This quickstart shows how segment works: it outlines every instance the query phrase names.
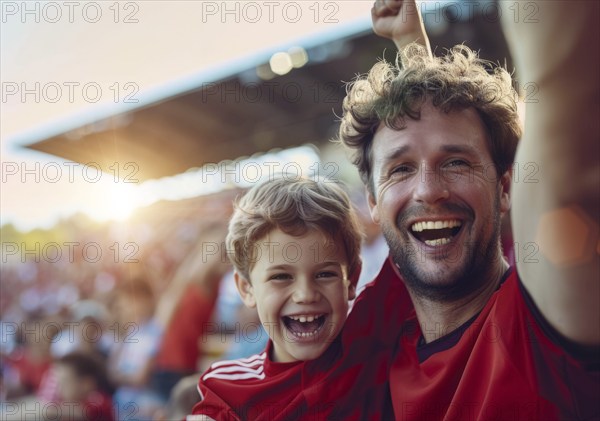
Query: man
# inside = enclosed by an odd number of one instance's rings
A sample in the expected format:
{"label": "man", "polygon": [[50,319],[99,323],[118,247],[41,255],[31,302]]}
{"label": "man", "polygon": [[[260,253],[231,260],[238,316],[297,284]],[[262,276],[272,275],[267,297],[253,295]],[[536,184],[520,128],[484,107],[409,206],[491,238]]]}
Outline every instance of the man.
{"label": "man", "polygon": [[[376,281],[404,285],[414,311],[397,323],[400,334],[390,374],[390,388],[396,419],[597,419],[599,415],[600,287],[598,235],[599,194],[599,91],[598,18],[600,10],[597,2],[532,2],[501,4],[522,10],[533,6],[537,22],[516,19],[503,8],[503,23],[521,80],[534,84],[540,96],[537,103],[528,104],[526,130],[521,138],[514,93],[508,72],[497,69],[492,73],[467,47],[456,47],[443,59],[432,59],[426,49],[412,46],[402,52],[400,68],[379,62],[365,79],[356,81],[345,100],[340,139],[354,151],[354,161],[367,188],[373,220],[381,225],[390,249],[390,259]],[[374,28],[379,34],[396,39],[403,33],[393,27],[406,21],[402,1],[377,1],[373,10]],[[500,246],[500,220],[512,208],[515,247],[535,254],[517,260],[517,270],[509,269]],[[511,163],[520,137],[515,166],[535,168],[537,175],[526,182],[512,179]],[[366,303],[376,310],[379,303]]]}

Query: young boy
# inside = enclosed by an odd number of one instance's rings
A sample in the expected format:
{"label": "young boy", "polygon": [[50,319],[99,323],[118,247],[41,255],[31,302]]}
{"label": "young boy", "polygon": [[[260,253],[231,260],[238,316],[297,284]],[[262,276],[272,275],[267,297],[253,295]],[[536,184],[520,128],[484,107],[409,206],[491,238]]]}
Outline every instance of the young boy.
{"label": "young boy", "polygon": [[357,220],[346,193],[334,181],[294,180],[278,178],[252,188],[237,205],[231,220],[226,243],[235,271],[235,282],[244,303],[249,307],[257,309],[261,322],[270,338],[265,352],[245,359],[217,362],[200,378],[199,388],[202,400],[194,409],[193,414],[201,414],[217,420],[286,419],[313,417],[321,419],[335,411],[335,403],[315,400],[307,383],[318,384],[323,375],[334,367],[339,351],[339,336],[348,313],[348,301],[355,297],[355,289],[360,270],[360,248],[361,236]]}

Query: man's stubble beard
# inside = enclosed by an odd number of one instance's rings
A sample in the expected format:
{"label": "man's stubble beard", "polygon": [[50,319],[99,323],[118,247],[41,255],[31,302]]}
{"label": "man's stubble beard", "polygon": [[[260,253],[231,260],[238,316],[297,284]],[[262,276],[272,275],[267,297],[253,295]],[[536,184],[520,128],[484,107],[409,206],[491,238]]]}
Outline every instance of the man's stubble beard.
{"label": "man's stubble beard", "polygon": [[[473,242],[467,242],[463,244],[463,249],[449,256],[440,256],[440,267],[433,273],[423,270],[422,265],[423,255],[419,246],[415,247],[409,240],[411,234],[407,232],[400,233],[398,228],[406,225],[399,222],[395,228],[386,223],[382,223],[382,231],[390,250],[390,254],[400,273],[408,289],[417,296],[427,300],[438,302],[452,302],[467,296],[484,287],[487,283],[492,281],[493,271],[496,259],[501,258],[500,231],[499,193],[495,198],[493,217],[491,221],[483,221],[483,227],[493,223],[493,230],[488,238],[478,238]],[[405,236],[404,247],[400,240],[400,236]],[[451,267],[457,260],[461,262],[459,266]]]}

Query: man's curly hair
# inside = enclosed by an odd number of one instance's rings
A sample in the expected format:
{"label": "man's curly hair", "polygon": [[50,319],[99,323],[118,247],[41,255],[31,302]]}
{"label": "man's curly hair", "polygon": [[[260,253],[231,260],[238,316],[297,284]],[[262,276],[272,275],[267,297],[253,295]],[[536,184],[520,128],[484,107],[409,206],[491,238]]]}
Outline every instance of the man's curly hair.
{"label": "man's curly hair", "polygon": [[506,70],[478,57],[476,53],[464,45],[454,46],[444,57],[430,57],[423,46],[413,43],[398,53],[395,64],[381,61],[374,65],[367,76],[361,77],[348,85],[346,98],[343,103],[343,113],[338,140],[352,150],[352,161],[357,167],[362,180],[375,198],[372,176],[372,163],[371,150],[374,135],[381,122],[391,129],[400,130],[405,127],[407,117],[414,120],[419,120],[421,107],[427,101],[444,112],[457,111],[472,107],[477,111],[487,129],[490,152],[499,176],[505,173],[512,165],[518,140],[522,131],[517,112],[517,92],[512,88],[511,77]]}

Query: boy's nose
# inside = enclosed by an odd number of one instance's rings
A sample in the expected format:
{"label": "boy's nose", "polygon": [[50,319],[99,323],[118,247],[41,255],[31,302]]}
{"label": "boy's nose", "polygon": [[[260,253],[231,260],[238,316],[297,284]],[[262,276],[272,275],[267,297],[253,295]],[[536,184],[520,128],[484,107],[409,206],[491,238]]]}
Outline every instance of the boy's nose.
{"label": "boy's nose", "polygon": [[293,297],[294,302],[304,304],[316,302],[320,299],[320,295],[314,283],[308,280],[299,280],[296,285],[294,292]]}

